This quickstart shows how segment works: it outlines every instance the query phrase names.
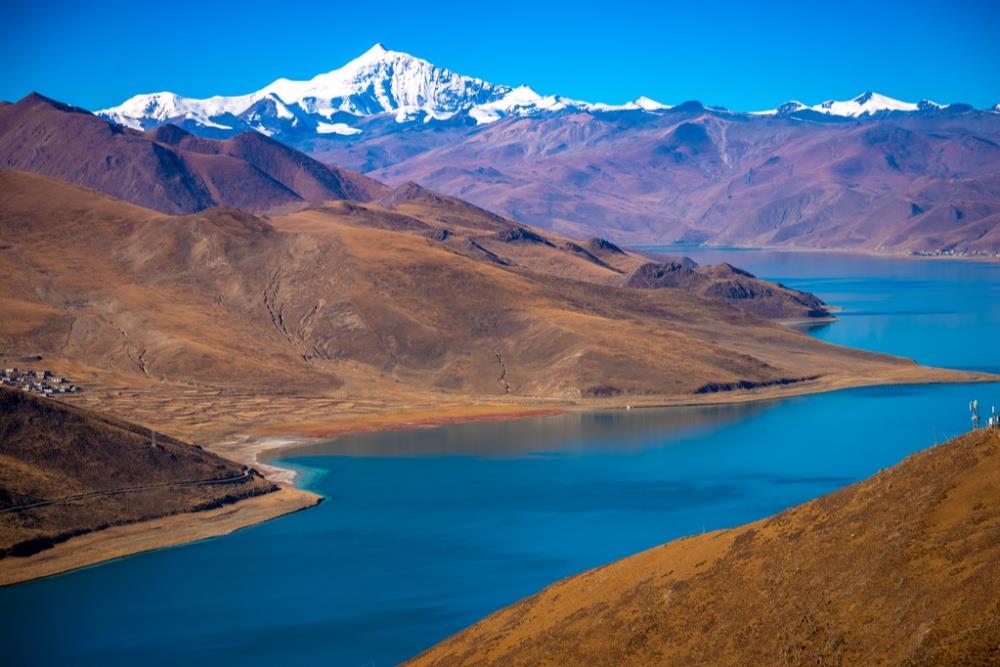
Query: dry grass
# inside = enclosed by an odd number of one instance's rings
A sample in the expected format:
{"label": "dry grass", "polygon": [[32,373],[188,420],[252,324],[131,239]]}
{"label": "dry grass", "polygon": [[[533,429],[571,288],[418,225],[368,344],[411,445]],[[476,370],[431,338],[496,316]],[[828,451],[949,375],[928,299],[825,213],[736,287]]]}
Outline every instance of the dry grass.
{"label": "dry grass", "polygon": [[[448,245],[463,234],[489,235],[510,223],[451,203],[440,210],[423,201],[398,202],[395,209],[342,204],[266,221],[235,211],[211,210],[192,216],[168,217],[45,177],[0,172],[0,263],[0,308],[17,316],[0,319],[0,348],[5,362],[39,354],[43,364],[85,386],[81,404],[203,444],[262,430],[341,430],[343,423],[369,422],[406,411],[511,411],[743,400],[867,384],[984,379],[983,375],[922,369],[907,360],[835,347],[711,299],[679,289],[636,290],[608,285],[594,271],[621,278],[579,254],[558,250],[564,239],[551,235],[550,259],[563,275],[540,270],[537,245],[497,242],[512,263],[505,267]],[[391,216],[438,228],[447,224],[456,234],[440,243]],[[627,271],[636,258],[595,248],[603,260]],[[704,385],[731,386],[753,384],[761,389],[695,394]],[[768,382],[817,379],[768,387]]]}
{"label": "dry grass", "polygon": [[82,534],[174,514],[214,508],[275,491],[276,487],[259,475],[207,451],[130,424],[19,391],[0,389],[0,560],[20,560]]}

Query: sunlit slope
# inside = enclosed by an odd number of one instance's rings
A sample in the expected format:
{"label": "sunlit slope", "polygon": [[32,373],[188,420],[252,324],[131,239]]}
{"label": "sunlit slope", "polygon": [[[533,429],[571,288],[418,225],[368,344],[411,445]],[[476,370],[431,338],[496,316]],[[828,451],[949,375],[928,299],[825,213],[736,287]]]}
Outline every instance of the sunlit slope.
{"label": "sunlit slope", "polygon": [[477,259],[420,234],[342,220],[319,210],[269,222],[242,212],[216,208],[188,216],[169,217],[41,176],[4,171],[0,176],[0,267],[6,277],[0,290],[4,310],[18,315],[0,322],[0,336],[9,355],[38,354],[111,371],[149,383],[189,383],[269,394],[339,391],[390,397],[400,393],[575,398],[619,396],[688,395],[791,383],[843,383],[904,380],[923,372],[906,360],[833,347],[731,307],[727,302],[677,289],[629,289]]}
{"label": "sunlit slope", "polygon": [[20,559],[48,549],[71,538],[114,526],[123,525],[175,514],[210,509],[279,490],[253,471],[209,452],[127,422],[113,419],[20,391],[0,387],[0,560],[10,559],[6,565],[15,567]]}

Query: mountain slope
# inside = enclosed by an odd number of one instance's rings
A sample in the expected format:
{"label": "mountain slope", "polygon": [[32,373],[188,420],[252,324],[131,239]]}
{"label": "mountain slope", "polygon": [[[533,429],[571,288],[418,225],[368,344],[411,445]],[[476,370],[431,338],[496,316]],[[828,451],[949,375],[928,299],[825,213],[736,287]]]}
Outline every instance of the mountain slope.
{"label": "mountain slope", "polygon": [[976,432],[913,456],[859,484],[746,526],[682,539],[552,585],[540,593],[491,616],[412,660],[413,665],[885,665],[994,665],[1000,657],[1000,541],[997,537],[1000,509],[1000,430]]}
{"label": "mountain slope", "polygon": [[[697,105],[683,105],[665,112],[640,116],[585,113],[503,120],[372,173],[387,183],[413,181],[518,220],[574,236],[600,235],[629,242],[696,242],[720,245],[781,246],[933,254],[992,255],[1000,253],[1000,115],[980,113],[893,116],[841,123],[816,123],[783,116],[750,118],[720,115]],[[340,154],[327,149],[323,159],[350,159],[363,145]],[[378,149],[394,154],[383,142]]]}
{"label": "mountain slope", "polygon": [[[169,217],[41,176],[0,171],[0,267],[7,278],[0,289],[0,306],[20,317],[0,321],[0,339],[8,356],[43,355],[56,368],[69,364],[88,384],[86,400],[101,408],[102,382],[114,407],[120,395],[133,412],[161,396],[168,402],[149,417],[154,424],[184,410],[190,390],[209,387],[217,404],[244,396],[289,398],[288,406],[310,405],[310,397],[345,396],[389,403],[472,401],[484,396],[524,401],[609,399],[692,400],[709,392],[736,397],[756,389],[790,391],[960,375],[920,368],[910,361],[830,346],[730,306],[725,300],[680,289],[635,289],[594,280],[596,272],[622,281],[623,276],[578,253],[544,245],[486,233],[507,263],[439,239],[434,220],[350,203],[263,220],[242,212],[214,209],[188,216]],[[565,268],[548,273],[540,271],[540,247]],[[218,426],[240,413],[203,411]],[[280,420],[279,403],[273,400],[263,420]],[[454,231],[456,238],[484,235],[480,227]],[[612,262],[615,251],[590,244]],[[122,394],[116,385],[143,389]]]}
{"label": "mountain slope", "polygon": [[204,510],[279,490],[255,472],[206,451],[132,424],[110,419],[51,400],[0,387],[0,559],[15,559],[32,555],[78,535],[173,514]]}
{"label": "mountain slope", "polygon": [[[454,197],[437,194],[411,182],[392,191],[372,179],[325,167],[304,155],[251,131],[223,141],[199,138],[173,125],[163,125],[140,136],[87,114],[34,95],[6,110],[7,130],[1,137],[9,140],[8,162],[20,155],[35,171],[70,171],[70,180],[91,184],[112,194],[126,183],[138,188],[131,200],[153,199],[165,207],[161,194],[176,200],[187,191],[160,187],[169,180],[162,167],[148,164],[148,156],[168,156],[192,175],[189,182],[203,185],[204,200],[189,207],[197,209],[219,201],[250,211],[264,208],[272,213],[305,207],[307,201],[322,203],[320,209],[344,219],[394,231],[416,231],[429,234],[449,248],[471,258],[552,275],[616,286],[629,286],[626,274],[651,261],[632,252],[604,253],[604,259],[569,238],[546,236]],[[678,288],[724,298],[741,309],[777,319],[828,316],[818,300],[728,269],[698,267],[684,266],[685,280],[641,281],[630,286],[646,288]],[[101,167],[95,167],[95,156],[116,151]],[[293,207],[279,198],[289,193],[299,199]],[[33,145],[41,131],[47,138]],[[338,205],[334,200],[353,200]],[[269,190],[267,183],[281,187]]]}
{"label": "mountain slope", "polygon": [[584,242],[526,227],[455,198],[439,194],[408,182],[380,201],[363,205],[355,203],[325,207],[325,213],[367,225],[378,224],[399,230],[419,232],[450,249],[471,258],[560,278],[569,278],[608,286],[644,289],[678,289],[725,301],[736,308],[772,319],[801,319],[830,317],[819,298],[764,281],[728,264],[701,266],[687,258],[648,256],[620,248],[599,237]]}
{"label": "mountain slope", "polygon": [[364,176],[326,166],[256,133],[243,134],[222,142],[194,137],[171,125],[145,134],[113,125],[87,112],[32,94],[16,103],[0,107],[0,167],[36,172],[97,189],[128,201],[168,213],[192,213],[213,206],[230,206],[258,212],[302,208],[312,202],[334,199],[370,199],[382,195],[386,188]]}

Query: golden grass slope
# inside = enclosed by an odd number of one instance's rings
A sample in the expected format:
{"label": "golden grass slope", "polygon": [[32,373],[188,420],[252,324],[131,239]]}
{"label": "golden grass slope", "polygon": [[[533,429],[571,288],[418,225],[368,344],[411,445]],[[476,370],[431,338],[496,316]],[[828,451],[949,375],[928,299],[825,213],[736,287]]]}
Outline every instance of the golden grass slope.
{"label": "golden grass slope", "polygon": [[16,390],[0,388],[0,560],[19,560],[86,533],[163,516],[214,508],[277,491],[277,487],[257,473],[202,449],[128,423],[99,416],[91,412]]}
{"label": "golden grass slope", "polygon": [[461,254],[478,259],[531,272],[613,286],[652,288],[672,287],[720,299],[739,309],[774,319],[804,319],[829,316],[821,301],[814,296],[761,280],[729,265],[698,266],[688,258],[646,256],[599,238],[576,240],[551,232],[531,228],[504,218],[456,198],[435,193],[412,183],[406,183],[395,190],[391,196],[370,203],[340,202],[324,207],[323,211],[346,222],[420,233]]}
{"label": "golden grass slope", "polygon": [[746,526],[678,540],[553,585],[538,594],[493,615],[415,658],[410,664],[425,666],[476,665],[978,665],[1000,665],[1000,430],[976,432],[915,455],[861,483]]}
{"label": "golden grass slope", "polygon": [[[703,400],[699,390],[717,393],[721,401],[766,388],[809,392],[862,384],[977,379],[975,375],[922,369],[908,360],[834,347],[730,306],[726,301],[676,289],[632,289],[605,283],[572,269],[544,273],[529,256],[539,244],[501,243],[511,261],[504,265],[438,240],[427,208],[418,218],[379,207],[335,202],[319,209],[267,220],[229,209],[212,209],[188,216],[165,216],[44,176],[0,171],[0,309],[16,316],[0,318],[0,347],[6,360],[41,355],[45,363],[89,387],[83,399],[89,406],[199,440],[205,426],[241,434],[265,422],[338,417],[338,406],[370,404],[385,412],[399,406],[467,405],[482,401],[527,403],[608,401],[663,402]],[[181,431],[170,412],[194,397],[207,397],[199,411],[219,422]],[[588,259],[559,250],[567,266],[596,266]],[[261,403],[244,414],[232,406]],[[402,218],[429,227],[420,232]]]}

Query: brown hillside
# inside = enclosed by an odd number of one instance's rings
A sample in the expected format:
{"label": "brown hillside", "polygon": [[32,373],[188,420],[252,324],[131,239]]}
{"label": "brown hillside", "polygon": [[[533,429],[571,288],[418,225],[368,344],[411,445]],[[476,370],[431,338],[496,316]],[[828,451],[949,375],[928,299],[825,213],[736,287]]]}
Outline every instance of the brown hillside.
{"label": "brown hillside", "polygon": [[414,659],[412,665],[993,665],[1000,664],[1000,429],[973,433],[915,455],[861,483],[746,526],[678,540],[556,584],[538,594],[493,615]]}
{"label": "brown hillside", "polygon": [[325,207],[324,212],[349,223],[406,231],[418,231],[456,252],[472,258],[537,273],[612,286],[623,286],[649,289],[666,288],[681,289],[724,301],[739,309],[773,319],[797,319],[830,317],[823,304],[817,297],[761,280],[729,265],[701,266],[686,258],[677,258],[679,273],[668,280],[637,280],[636,275],[659,265],[649,257],[622,249],[602,239],[581,242],[550,232],[543,232],[511,221],[456,198],[438,194],[408,182],[377,203],[344,202]]}
{"label": "brown hillside", "polygon": [[70,538],[114,526],[130,524],[170,515],[210,509],[274,491],[278,488],[253,471],[201,449],[141,427],[20,391],[0,388],[0,559],[16,559],[42,551]]}
{"label": "brown hillside", "polygon": [[389,189],[368,177],[326,165],[254,132],[221,141],[193,137],[180,128],[168,126],[144,133],[114,125],[84,110],[65,105],[33,93],[14,104],[0,107],[0,167],[39,173],[95,189],[127,201],[170,214],[192,213],[214,206],[229,206],[257,212],[294,209],[330,199],[372,199],[384,195]]}
{"label": "brown hillside", "polygon": [[800,292],[772,283],[758,279],[751,274],[726,263],[708,266],[692,266],[681,261],[668,261],[641,265],[627,277],[625,284],[630,287],[651,289],[664,288],[674,288],[683,289],[709,297],[722,299],[735,306],[765,317],[779,318],[825,318],[830,316],[823,302],[814,295]]}
{"label": "brown hillside", "polygon": [[[758,117],[716,112],[694,102],[657,114],[570,113],[505,119],[470,132],[463,128],[437,137],[435,145],[400,150],[414,134],[406,131],[323,146],[315,154],[324,161],[371,170],[373,176],[392,185],[413,181],[526,223],[582,238],[596,233],[626,242],[704,242],[712,245],[775,246],[891,252],[996,256],[1000,251],[1000,115],[990,113],[890,114],[848,122],[815,122],[799,117]],[[372,156],[382,156],[384,166],[372,164]]]}
{"label": "brown hillside", "polygon": [[[414,229],[394,230],[384,209],[362,205],[306,211],[268,221],[235,210],[211,209],[188,216],[163,216],[78,187],[36,175],[2,171],[0,175],[0,308],[17,316],[0,319],[0,347],[9,359],[41,355],[50,366],[89,387],[79,400],[107,412],[173,430],[179,422],[202,425],[168,432],[200,439],[205,431],[229,433],[295,414],[298,423],[320,414],[332,420],[370,400],[381,406],[467,404],[483,399],[521,402],[640,399],[657,402],[701,400],[706,392],[730,395],[765,388],[800,391],[885,382],[970,379],[970,375],[921,369],[910,361],[831,346],[731,307],[726,301],[676,289],[629,289],[586,278],[581,267],[597,267],[589,260],[544,244],[483,240],[483,247],[507,257],[508,265],[477,256]],[[567,262],[561,276],[537,268],[556,253]],[[403,217],[431,227],[429,218]],[[330,409],[332,398],[348,405]]]}

